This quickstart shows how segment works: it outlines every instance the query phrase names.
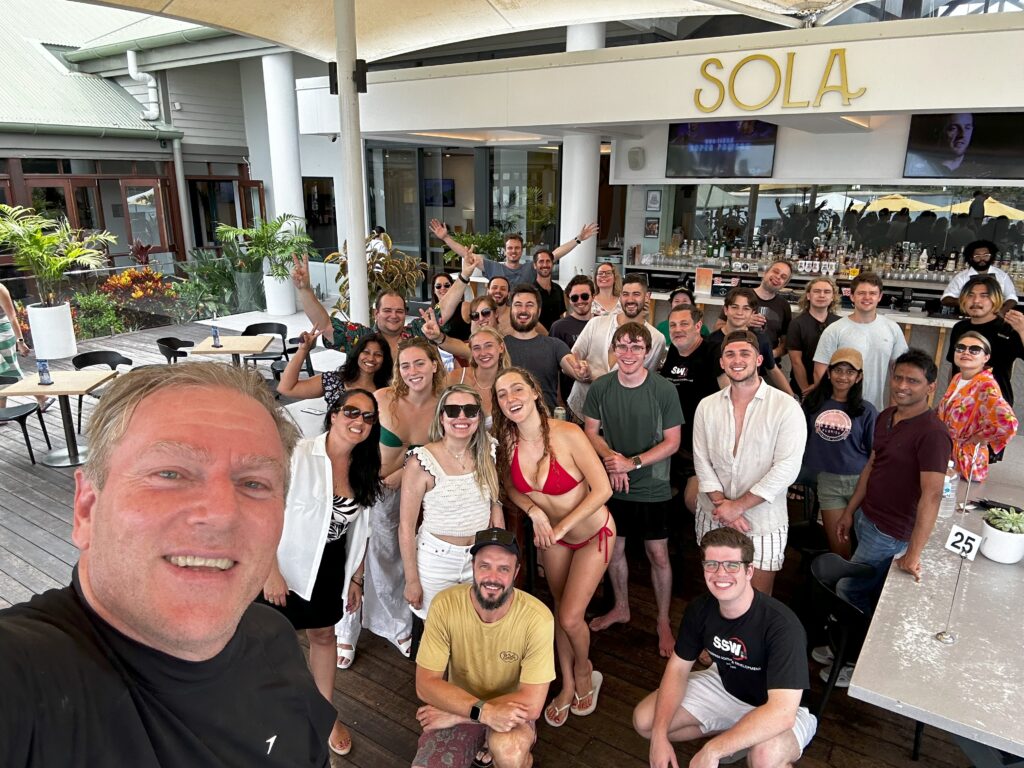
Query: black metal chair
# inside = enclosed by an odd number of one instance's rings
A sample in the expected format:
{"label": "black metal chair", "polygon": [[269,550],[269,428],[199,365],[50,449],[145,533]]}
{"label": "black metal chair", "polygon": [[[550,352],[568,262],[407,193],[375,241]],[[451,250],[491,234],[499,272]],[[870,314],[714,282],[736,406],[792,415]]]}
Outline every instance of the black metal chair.
{"label": "black metal chair", "polygon": [[[53,449],[51,444],[40,407],[38,403],[34,402],[0,408],[0,423],[17,421],[21,428],[32,465],[36,463],[27,427],[27,420],[32,413],[36,412],[48,449]],[[0,376],[0,386],[7,386],[18,381],[16,377]]]}
{"label": "black metal chair", "polygon": [[193,341],[182,340],[172,337],[164,337],[157,340],[158,348],[168,364],[176,363],[178,359],[183,359],[187,357],[188,353],[180,350],[196,345]]}
{"label": "black metal chair", "polygon": [[867,564],[851,562],[834,553],[829,552],[818,556],[811,565],[812,587],[815,605],[824,613],[828,643],[834,657],[830,675],[819,703],[814,713],[819,721],[844,665],[855,659],[863,644],[871,618],[838,594],[836,586],[842,578],[868,578],[875,573],[875,568]]}
{"label": "black metal chair", "polygon": [[[117,352],[105,350],[76,354],[71,361],[76,370],[97,365],[105,365],[116,372],[118,365],[131,366],[133,361]],[[77,422],[77,432],[81,433],[83,405],[83,395],[78,395]],[[102,396],[104,387],[88,394],[92,397],[98,399]]]}
{"label": "black metal chair", "polygon": [[268,350],[264,352],[245,356],[242,364],[247,365],[251,362],[255,368],[259,361],[276,361],[284,358],[285,361],[289,360],[289,355],[295,348],[289,349],[287,336],[288,332],[287,326],[282,323],[252,323],[241,332],[241,336],[272,335],[280,336],[281,342],[281,351],[277,352]]}

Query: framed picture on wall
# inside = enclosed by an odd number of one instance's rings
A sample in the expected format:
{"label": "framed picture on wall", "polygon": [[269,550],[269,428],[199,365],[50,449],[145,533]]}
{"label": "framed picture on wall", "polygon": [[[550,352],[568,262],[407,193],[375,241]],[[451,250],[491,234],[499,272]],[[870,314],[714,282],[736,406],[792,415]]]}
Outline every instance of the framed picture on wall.
{"label": "framed picture on wall", "polygon": [[657,217],[646,217],[644,220],[644,238],[655,238],[659,237],[660,227],[660,219]]}
{"label": "framed picture on wall", "polygon": [[661,210],[662,190],[655,189],[647,190],[646,197],[646,211],[653,212],[657,212]]}

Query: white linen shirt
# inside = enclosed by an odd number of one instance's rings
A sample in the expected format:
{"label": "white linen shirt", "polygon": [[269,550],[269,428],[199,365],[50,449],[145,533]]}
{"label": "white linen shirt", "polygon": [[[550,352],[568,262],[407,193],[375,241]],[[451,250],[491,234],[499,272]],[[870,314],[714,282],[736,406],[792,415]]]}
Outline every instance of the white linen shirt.
{"label": "white linen shirt", "polygon": [[744,513],[754,535],[765,535],[788,526],[787,490],[799,474],[806,442],[807,428],[803,412],[795,399],[771,387],[763,379],[744,415],[741,435],[737,446],[733,403],[730,396],[731,386],[701,400],[696,409],[693,432],[693,450],[695,470],[699,482],[697,508],[710,515],[714,508],[708,494],[719,490],[729,499],[738,499],[749,491],[765,500]]}
{"label": "white linen shirt", "polygon": [[981,274],[995,278],[999,285],[1004,297],[1004,301],[1010,300],[1017,301],[1017,297],[1013,281],[1005,271],[995,266],[990,266],[986,273],[978,273],[974,268],[970,267],[955,274],[948,284],[941,298],[951,297],[958,298],[967,282],[973,277]]}
{"label": "white linen shirt", "polygon": [[[278,567],[289,589],[305,600],[310,600],[326,542],[333,511],[333,477],[330,459],[326,452],[326,432],[313,438],[300,440],[292,454],[290,487],[285,508],[283,529],[277,552]],[[351,577],[363,559],[367,543],[369,510],[361,507],[358,514],[352,518],[347,529],[345,579],[341,586],[343,599],[347,599]]]}

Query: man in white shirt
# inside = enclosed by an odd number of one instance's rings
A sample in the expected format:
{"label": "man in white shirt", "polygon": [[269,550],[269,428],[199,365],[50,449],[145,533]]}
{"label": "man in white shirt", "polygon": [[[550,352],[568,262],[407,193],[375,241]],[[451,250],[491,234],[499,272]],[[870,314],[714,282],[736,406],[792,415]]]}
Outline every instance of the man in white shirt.
{"label": "man in white shirt", "polygon": [[877,307],[882,297],[882,281],[875,273],[867,272],[858,275],[851,283],[851,295],[854,307],[852,314],[837,321],[825,329],[818,343],[814,356],[814,379],[817,383],[824,374],[835,351],[843,347],[851,347],[861,353],[864,362],[863,379],[863,398],[873,404],[880,413],[887,406],[885,391],[893,362],[909,348],[899,325],[888,318],[878,315]]}
{"label": "man in white shirt", "polygon": [[804,415],[794,398],[770,386],[757,375],[761,360],[758,338],[748,330],[729,333],[722,345],[720,363],[730,386],[698,403],[693,426],[693,452],[699,490],[695,518],[697,541],[714,528],[730,526],[748,535],[754,543],[754,572],[751,582],[756,589],[770,596],[776,572],[782,569],[788,532],[787,488],[795,481],[800,470],[807,433]]}
{"label": "man in white shirt", "polygon": [[1005,271],[991,264],[999,252],[998,246],[993,242],[986,240],[976,240],[964,246],[964,255],[968,268],[959,272],[951,279],[940,300],[943,306],[959,307],[960,294],[968,281],[976,275],[991,276],[997,280],[1004,297],[1004,302],[999,311],[1000,316],[1017,304],[1017,297],[1013,281]]}
{"label": "man in white shirt", "polygon": [[644,359],[644,368],[653,373],[657,372],[665,353],[666,344],[663,335],[653,326],[641,317],[649,297],[649,293],[646,276],[639,273],[630,273],[624,278],[618,302],[623,312],[605,315],[591,319],[583,329],[572,348],[573,353],[577,359],[586,363],[589,368],[589,376],[575,382],[566,404],[574,414],[581,414],[591,383],[616,367],[617,360],[612,345],[612,337],[618,328],[628,322],[642,323],[652,337],[651,346]]}

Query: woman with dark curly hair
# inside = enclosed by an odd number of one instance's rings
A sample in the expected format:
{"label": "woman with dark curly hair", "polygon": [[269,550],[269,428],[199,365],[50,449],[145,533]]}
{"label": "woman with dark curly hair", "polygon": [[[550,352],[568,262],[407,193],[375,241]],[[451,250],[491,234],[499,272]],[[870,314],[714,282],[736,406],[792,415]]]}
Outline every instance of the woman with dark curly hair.
{"label": "woman with dark curly hair", "polygon": [[510,500],[526,512],[534,525],[534,543],[539,550],[556,608],[556,646],[563,688],[544,711],[545,721],[557,728],[565,723],[570,712],[581,717],[594,712],[603,676],[595,670],[589,658],[590,632],[584,613],[607,567],[615,524],[605,504],[613,492],[601,461],[584,432],[573,423],[550,419],[540,387],[531,373],[515,366],[500,372],[493,387],[494,434],[498,441],[497,466]]}
{"label": "woman with dark curly hair", "polygon": [[299,381],[299,375],[310,353],[322,331],[314,327],[311,331],[301,333],[299,346],[282,373],[278,388],[278,394],[297,399],[309,399],[324,397],[328,408],[349,388],[358,388],[372,392],[387,386],[390,382],[393,365],[390,346],[384,338],[377,334],[365,336],[346,357],[345,363],[334,371],[327,371]]}

